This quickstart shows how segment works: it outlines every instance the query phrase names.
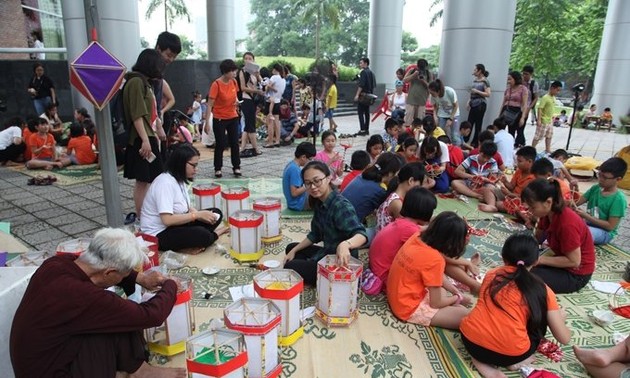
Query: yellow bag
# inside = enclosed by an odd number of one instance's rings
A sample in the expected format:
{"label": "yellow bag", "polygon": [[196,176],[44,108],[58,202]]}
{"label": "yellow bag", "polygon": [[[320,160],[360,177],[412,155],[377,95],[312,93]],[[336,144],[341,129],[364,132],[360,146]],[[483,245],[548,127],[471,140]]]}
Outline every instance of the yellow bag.
{"label": "yellow bag", "polygon": [[[628,165],[629,168],[630,166],[630,146],[627,146],[623,148],[614,156],[622,158]],[[618,187],[624,189],[630,189],[630,169],[628,170],[627,170],[625,175],[622,180],[621,179],[618,183]]]}
{"label": "yellow bag", "polygon": [[568,159],[564,164],[567,169],[571,171],[574,170],[580,171],[591,172],[589,176],[593,176],[593,170],[597,168],[601,163],[601,162],[591,157],[575,156]]}

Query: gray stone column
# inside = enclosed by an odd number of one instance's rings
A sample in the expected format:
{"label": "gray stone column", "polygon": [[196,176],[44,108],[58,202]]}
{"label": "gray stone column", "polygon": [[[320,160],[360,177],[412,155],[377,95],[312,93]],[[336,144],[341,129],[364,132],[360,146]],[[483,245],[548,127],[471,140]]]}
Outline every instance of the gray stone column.
{"label": "gray stone column", "polygon": [[[97,31],[99,40],[105,48],[115,56],[130,70],[141,51],[137,0],[96,0],[95,2],[100,19],[100,24]],[[65,0],[61,2],[66,41],[68,65],[88,46],[88,40],[84,7],[84,0]],[[72,96],[74,107],[85,107],[94,115],[93,107],[79,92],[72,88]]]}
{"label": "gray stone column", "polygon": [[507,85],[507,78],[516,11],[516,0],[446,0],[445,3],[440,58],[439,77],[446,85],[456,89],[460,110],[460,120],[466,120],[468,116],[466,105],[470,95],[469,89],[473,79],[472,73],[475,64],[482,63],[490,74],[489,79],[491,86],[492,94],[488,101],[484,124],[488,124],[499,115],[502,97]]}
{"label": "gray stone column", "polygon": [[[370,0],[370,7],[369,31],[368,40],[368,58],[370,58],[370,69],[375,73],[377,84],[385,84],[385,88],[394,88],[395,72],[401,65],[400,58],[401,54],[403,9],[405,0]],[[382,97],[382,92],[376,94]],[[356,57],[357,64],[360,57]]]}
{"label": "gray stone column", "polygon": [[609,0],[607,14],[602,38],[594,84],[594,91],[591,102],[597,105],[600,112],[606,107],[610,107],[615,116],[614,123],[620,124],[618,117],[630,113],[630,87],[627,83],[630,79],[630,54],[627,39],[630,34],[630,2],[626,0]]}
{"label": "gray stone column", "polygon": [[233,0],[207,0],[207,17],[208,49],[208,61],[220,61],[226,59],[234,59],[236,53],[235,38],[234,15],[234,5]]}

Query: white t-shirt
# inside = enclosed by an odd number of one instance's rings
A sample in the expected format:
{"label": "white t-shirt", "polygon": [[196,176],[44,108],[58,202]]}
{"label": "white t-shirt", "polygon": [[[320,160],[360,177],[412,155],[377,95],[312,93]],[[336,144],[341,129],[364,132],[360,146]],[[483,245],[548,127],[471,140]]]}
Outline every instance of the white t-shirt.
{"label": "white t-shirt", "polygon": [[447,144],[444,143],[440,141],[438,141],[441,150],[441,154],[440,163],[446,163],[450,162],[450,157]]}
{"label": "white t-shirt", "polygon": [[187,188],[185,183],[178,183],[170,173],[161,173],[152,183],[145,197],[141,211],[140,224],[142,232],[155,236],[167,228],[162,222],[159,214],[186,214],[189,210],[190,204],[190,200]]}
{"label": "white t-shirt", "polygon": [[[432,105],[438,105],[438,109],[437,116],[441,118],[450,118],[452,110],[453,110],[454,104],[458,102],[457,95],[454,89],[445,85],[444,97],[439,98],[431,96],[430,99]],[[459,117],[459,107],[454,115]]]}
{"label": "white t-shirt", "polygon": [[274,75],[270,78],[269,83],[273,86],[273,90],[269,90],[270,99],[275,103],[280,103],[282,98],[282,94],[284,93],[286,86],[286,80],[279,75]]}
{"label": "white t-shirt", "polygon": [[514,168],[514,136],[510,135],[505,129],[497,131],[494,138],[494,142],[497,146],[497,150],[500,154],[504,162],[504,166],[507,168]]}
{"label": "white t-shirt", "polygon": [[0,150],[4,150],[8,148],[12,143],[13,145],[15,138],[22,138],[22,130],[17,126],[11,126],[6,129],[0,132]]}

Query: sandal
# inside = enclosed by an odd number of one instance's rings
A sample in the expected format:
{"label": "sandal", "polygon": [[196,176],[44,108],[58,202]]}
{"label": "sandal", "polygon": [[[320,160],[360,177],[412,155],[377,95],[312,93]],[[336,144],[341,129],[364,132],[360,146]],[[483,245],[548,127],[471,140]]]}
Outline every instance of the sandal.
{"label": "sandal", "polygon": [[215,178],[222,178],[222,172],[220,170],[216,170],[214,176],[215,174]]}
{"label": "sandal", "polygon": [[242,175],[242,174],[239,168],[233,168],[233,175],[236,177],[241,177]]}

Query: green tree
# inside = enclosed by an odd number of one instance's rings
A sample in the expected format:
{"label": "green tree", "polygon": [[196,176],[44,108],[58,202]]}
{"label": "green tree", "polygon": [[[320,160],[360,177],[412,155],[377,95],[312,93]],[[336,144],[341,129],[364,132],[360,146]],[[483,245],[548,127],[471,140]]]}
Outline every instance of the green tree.
{"label": "green tree", "polygon": [[194,44],[192,40],[188,39],[188,37],[184,35],[180,35],[180,39],[182,47],[180,54],[178,54],[178,58],[181,59],[189,59],[193,58],[196,54]]}
{"label": "green tree", "polygon": [[173,20],[177,18],[185,17],[190,24],[190,14],[185,4],[184,0],[151,0],[148,7],[145,15],[145,19],[149,20],[151,16],[159,7],[164,6],[164,14],[165,30],[168,30],[169,26],[172,26]]}
{"label": "green tree", "polygon": [[319,0],[315,1],[309,0],[297,0],[294,6],[303,23],[307,24],[315,20],[315,59],[318,60],[320,56],[320,33],[322,25],[327,20],[332,29],[336,31],[339,29],[340,17],[339,19],[340,7],[342,0]]}
{"label": "green tree", "polygon": [[[248,50],[260,55],[277,56],[287,55],[294,56],[313,57],[317,54],[315,46],[316,28],[316,20],[311,17],[310,21],[305,22],[303,13],[293,10],[297,7],[292,0],[251,0],[251,8],[255,18],[248,26],[250,36],[246,43]],[[367,45],[369,14],[369,0],[337,0],[339,9],[339,28],[326,27],[325,23],[320,25],[319,42],[319,56],[328,58],[344,64],[356,64],[359,57],[366,55]],[[316,0],[310,0],[309,3],[316,3]]]}

